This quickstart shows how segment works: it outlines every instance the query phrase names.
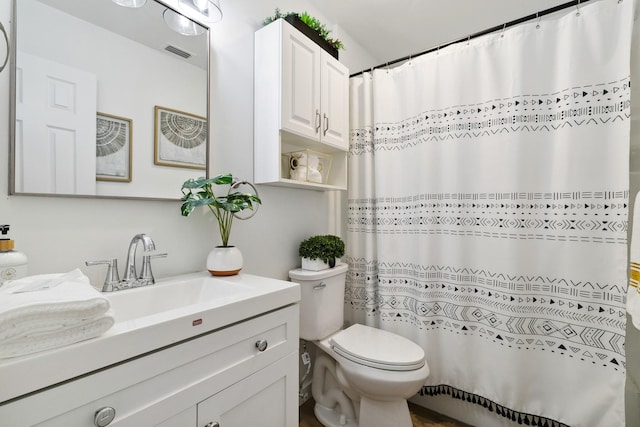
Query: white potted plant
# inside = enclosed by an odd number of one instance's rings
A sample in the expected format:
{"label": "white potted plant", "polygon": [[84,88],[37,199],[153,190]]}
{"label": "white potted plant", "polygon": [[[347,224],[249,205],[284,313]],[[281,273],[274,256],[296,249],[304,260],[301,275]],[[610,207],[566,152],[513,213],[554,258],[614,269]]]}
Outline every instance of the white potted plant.
{"label": "white potted plant", "polygon": [[337,260],[345,254],[345,245],[340,237],[333,235],[316,235],[302,241],[299,247],[299,255],[302,259],[302,269],[317,271],[332,268],[336,265]]}
{"label": "white potted plant", "polygon": [[215,196],[212,185],[230,185],[233,189],[234,180],[232,174],[224,174],[209,178],[189,179],[183,183],[182,188],[183,193],[181,210],[182,216],[187,216],[196,208],[200,206],[207,206],[217,220],[222,243],[222,245],[214,248],[207,257],[207,269],[214,276],[226,276],[238,274],[243,265],[242,255],[237,247],[228,245],[234,215],[246,209],[254,210],[255,205],[262,203],[257,194],[252,194],[237,192],[230,192],[222,196]]}

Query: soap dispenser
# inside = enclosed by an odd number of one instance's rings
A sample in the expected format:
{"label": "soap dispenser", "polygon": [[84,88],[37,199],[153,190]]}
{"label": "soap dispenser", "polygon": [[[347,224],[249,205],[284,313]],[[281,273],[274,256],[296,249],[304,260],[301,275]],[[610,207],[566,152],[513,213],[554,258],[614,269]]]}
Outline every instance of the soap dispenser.
{"label": "soap dispenser", "polygon": [[7,225],[0,225],[0,286],[2,286],[6,281],[27,276],[27,263],[28,261],[26,255],[14,249],[14,240],[11,240],[7,235],[11,226]]}

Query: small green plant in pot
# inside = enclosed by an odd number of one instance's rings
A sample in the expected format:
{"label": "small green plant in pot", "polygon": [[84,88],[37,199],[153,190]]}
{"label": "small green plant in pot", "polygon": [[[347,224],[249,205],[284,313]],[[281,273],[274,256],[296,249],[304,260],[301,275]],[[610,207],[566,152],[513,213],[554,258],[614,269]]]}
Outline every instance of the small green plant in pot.
{"label": "small green plant in pot", "polygon": [[234,191],[228,191],[226,195],[218,196],[214,193],[214,185],[229,185],[233,190],[234,179],[232,174],[224,174],[209,178],[188,179],[182,185],[181,212],[183,216],[189,216],[197,207],[206,206],[216,218],[221,238],[222,245],[215,248],[209,255],[207,259],[207,268],[212,275],[225,276],[236,274],[242,269],[243,260],[240,251],[233,246],[229,246],[229,239],[235,213],[248,209],[253,211],[261,201],[257,194],[251,194]]}
{"label": "small green plant in pot", "polygon": [[[330,37],[331,30],[327,29],[325,25],[320,21],[306,12],[283,12],[278,8],[276,8],[274,14],[268,17],[263,20],[263,25],[267,25],[279,19],[291,20],[290,18],[294,17],[300,20],[304,24],[330,47],[335,50],[344,49],[344,45],[342,41],[336,38]],[[293,19],[289,22],[293,23]]]}
{"label": "small green plant in pot", "polygon": [[316,271],[328,268],[333,268],[336,264],[336,260],[344,255],[345,251],[345,247],[344,243],[340,237],[333,235],[316,235],[302,241],[299,247],[299,256],[302,257],[302,268],[308,270],[312,270]]}

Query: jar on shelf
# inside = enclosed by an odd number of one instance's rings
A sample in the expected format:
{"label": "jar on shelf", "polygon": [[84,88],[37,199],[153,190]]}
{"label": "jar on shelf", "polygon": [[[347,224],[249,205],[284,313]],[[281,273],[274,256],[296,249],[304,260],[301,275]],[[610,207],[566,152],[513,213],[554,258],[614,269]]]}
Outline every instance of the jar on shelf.
{"label": "jar on shelf", "polygon": [[288,176],[283,174],[283,176],[293,180],[307,182],[322,184],[326,184],[328,180],[331,168],[332,155],[307,149],[304,150],[294,151],[282,154],[283,158],[283,164],[286,171],[288,171]]}

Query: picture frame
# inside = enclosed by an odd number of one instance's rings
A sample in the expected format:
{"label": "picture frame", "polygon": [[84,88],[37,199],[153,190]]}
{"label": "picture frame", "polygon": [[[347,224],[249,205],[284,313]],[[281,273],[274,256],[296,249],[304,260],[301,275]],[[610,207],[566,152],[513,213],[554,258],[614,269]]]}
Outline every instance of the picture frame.
{"label": "picture frame", "polygon": [[206,170],[207,156],[207,123],[206,118],[181,111],[156,105],[154,109],[154,165]]}
{"label": "picture frame", "polygon": [[96,181],[132,182],[132,120],[127,118],[99,112],[96,115]]}

